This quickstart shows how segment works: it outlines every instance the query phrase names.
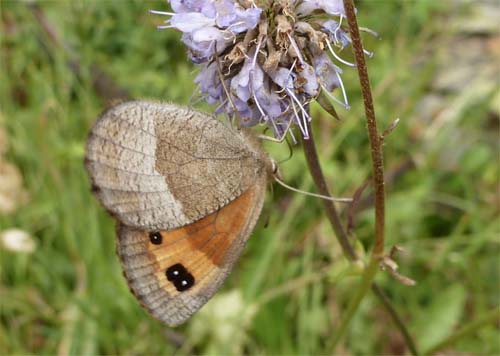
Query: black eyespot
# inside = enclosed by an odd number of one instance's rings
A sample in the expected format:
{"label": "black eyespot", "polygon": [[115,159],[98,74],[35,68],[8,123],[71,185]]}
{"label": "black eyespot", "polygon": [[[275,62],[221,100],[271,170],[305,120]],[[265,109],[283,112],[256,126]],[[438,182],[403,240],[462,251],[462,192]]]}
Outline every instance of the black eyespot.
{"label": "black eyespot", "polygon": [[166,276],[169,281],[176,287],[177,291],[184,291],[190,288],[195,284],[195,280],[192,274],[188,272],[186,268],[180,263],[176,263],[168,268],[166,271]]}
{"label": "black eyespot", "polygon": [[184,266],[182,264],[178,263],[169,267],[166,271],[166,275],[168,280],[170,281],[174,281],[181,278],[183,276],[188,273]]}
{"label": "black eyespot", "polygon": [[193,286],[195,281],[193,276],[189,273],[188,273],[184,275],[182,279],[177,279],[174,283],[174,285],[178,291],[184,291],[192,287]]}
{"label": "black eyespot", "polygon": [[149,237],[152,244],[158,245],[162,243],[162,236],[160,232],[156,231],[149,233]]}

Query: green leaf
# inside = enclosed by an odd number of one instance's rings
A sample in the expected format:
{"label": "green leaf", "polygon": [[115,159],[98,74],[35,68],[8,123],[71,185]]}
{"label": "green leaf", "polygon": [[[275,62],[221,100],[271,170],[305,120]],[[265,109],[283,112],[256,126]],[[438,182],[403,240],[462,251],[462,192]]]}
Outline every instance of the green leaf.
{"label": "green leaf", "polygon": [[419,320],[417,322],[418,328],[416,331],[416,339],[419,342],[420,350],[428,350],[438,343],[445,339],[454,329],[462,317],[466,299],[466,292],[463,285],[455,284],[442,291],[426,309],[421,311]]}
{"label": "green leaf", "polygon": [[327,96],[324,91],[325,90],[321,90],[316,100],[325,111],[338,120],[340,120],[340,119],[335,109]]}

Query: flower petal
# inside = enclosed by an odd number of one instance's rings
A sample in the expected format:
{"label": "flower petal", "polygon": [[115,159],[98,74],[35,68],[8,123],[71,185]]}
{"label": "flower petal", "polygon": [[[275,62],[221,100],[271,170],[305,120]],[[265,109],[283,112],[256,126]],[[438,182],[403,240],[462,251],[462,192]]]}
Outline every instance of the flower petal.
{"label": "flower petal", "polygon": [[327,13],[331,15],[339,16],[341,15],[345,16],[345,11],[342,0],[304,0],[296,8],[297,13],[302,16],[308,15],[316,10],[323,10]]}
{"label": "flower petal", "polygon": [[288,69],[282,67],[278,67],[276,70],[272,70],[268,72],[269,77],[270,76],[274,83],[276,83],[279,87],[284,88],[293,89],[294,85],[293,83],[294,79],[294,74]]}
{"label": "flower petal", "polygon": [[351,40],[344,30],[341,29],[338,22],[334,20],[328,20],[321,23],[322,28],[324,29],[329,36],[330,40],[337,44],[340,44],[342,48],[343,48],[350,44]]}
{"label": "flower petal", "polygon": [[320,55],[313,58],[313,61],[316,74],[318,78],[324,87],[330,92],[341,85],[340,84],[337,74],[341,74],[342,70],[338,67],[333,64],[330,59],[325,53]]}
{"label": "flower petal", "polygon": [[200,13],[196,12],[190,12],[188,13],[180,13],[173,15],[170,21],[171,25],[175,28],[183,32],[190,32],[210,26],[215,26],[215,20],[208,17]]}
{"label": "flower petal", "polygon": [[304,68],[301,73],[300,71],[299,77],[303,78],[305,82],[302,87],[305,92],[311,96],[314,97],[318,94],[319,85],[315,71],[313,67],[306,63],[304,64]]}
{"label": "flower petal", "polygon": [[250,72],[252,68],[252,62],[250,58],[247,58],[244,63],[244,64],[239,73],[232,78],[231,83],[231,91],[235,96],[244,101],[250,100],[251,94],[249,85],[250,77]]}
{"label": "flower petal", "polygon": [[221,83],[217,68],[217,64],[214,62],[202,69],[195,79],[194,82],[198,84],[201,92],[207,95],[214,102],[221,99],[224,93],[222,83]]}
{"label": "flower petal", "polygon": [[170,4],[172,8],[176,13],[199,12],[203,13],[206,17],[215,18],[215,9],[212,3],[205,0],[169,0]]}

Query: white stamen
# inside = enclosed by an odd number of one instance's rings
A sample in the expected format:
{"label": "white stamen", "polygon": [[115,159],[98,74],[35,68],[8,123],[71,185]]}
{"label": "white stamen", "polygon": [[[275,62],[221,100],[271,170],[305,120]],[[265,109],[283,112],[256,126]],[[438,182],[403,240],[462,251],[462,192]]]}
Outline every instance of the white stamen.
{"label": "white stamen", "polygon": [[262,38],[259,38],[259,40],[257,44],[254,56],[252,62],[252,68],[255,67],[256,60],[262,44]]}
{"label": "white stamen", "polygon": [[[302,111],[303,111],[307,118],[310,118],[309,114],[307,112],[304,108],[301,103],[295,95],[290,89],[286,88],[286,91],[290,97],[292,97],[293,100],[295,100],[295,101]],[[293,101],[292,102],[293,105]],[[300,127],[300,124],[299,125]]]}
{"label": "white stamen", "polygon": [[275,132],[279,132],[278,127],[277,128],[276,124],[274,120],[271,120],[271,122],[275,130]]}
{"label": "white stamen", "polygon": [[149,12],[152,14],[156,14],[161,15],[172,16],[176,14],[174,13],[162,11],[153,10],[149,10]]}
{"label": "white stamen", "polygon": [[[263,110],[254,92],[253,96],[256,105],[261,114],[264,121],[267,121],[267,115]],[[253,93],[253,89],[252,87],[252,91]]]}
{"label": "white stamen", "polygon": [[345,103],[341,101],[331,94],[323,84],[320,84],[324,92],[334,101],[346,109],[350,109],[349,108]]}
{"label": "white stamen", "polygon": [[[250,79],[249,83],[252,94],[252,96],[254,99],[257,107],[261,114],[264,118],[268,116],[267,115],[263,110],[259,102],[254,90],[253,86],[254,68],[256,64],[257,57],[262,43],[262,38],[260,38],[252,60],[252,67],[249,73]],[[267,121],[267,118],[263,120]]]}
{"label": "white stamen", "polygon": [[[231,31],[227,29],[225,29],[221,32],[223,32],[223,36],[224,40],[228,41],[232,39],[233,45],[236,41],[236,37],[237,38],[235,34]],[[228,34],[229,34],[229,37],[225,35]]]}
{"label": "white stamen", "polygon": [[337,27],[334,31],[335,42],[337,43],[341,42],[340,41],[337,35],[338,32],[341,28],[342,21],[343,19],[343,15],[340,15],[340,19]]}
{"label": "white stamen", "polygon": [[308,130],[307,125],[308,120],[305,116],[303,111],[302,113],[302,118],[304,126],[305,132],[304,138],[307,139],[309,138]]}
{"label": "white stamen", "polygon": [[173,27],[172,25],[171,25],[159,25],[155,27],[159,30],[164,29],[174,28]]}
{"label": "white stamen", "polygon": [[292,100],[292,107],[295,115],[294,116],[295,120],[296,119],[297,124],[299,127],[304,137],[306,137],[306,134],[304,128],[302,127],[300,118],[298,113],[295,107],[295,105]]}
{"label": "white stamen", "polygon": [[[294,112],[294,118],[297,118],[298,117],[298,113],[295,107],[295,105],[293,101],[293,99],[291,102],[292,108]],[[300,121],[301,120],[296,120],[299,121],[298,123],[299,127],[301,130],[302,132],[302,126],[301,128]]]}
{"label": "white stamen", "polygon": [[293,63],[292,64],[292,65],[289,70],[289,76],[290,74],[293,70],[297,62],[297,59],[295,59]]}
{"label": "white stamen", "polygon": [[295,51],[302,65],[303,63],[304,65],[304,59],[303,59],[300,51],[295,41],[287,31],[287,35],[291,44]]}
{"label": "white stamen", "polygon": [[[284,139],[288,132],[293,132],[290,130],[293,120],[288,120],[288,123],[283,133],[278,139],[274,138],[270,138],[266,136],[265,137],[265,138],[261,136],[261,138],[269,140],[275,142],[283,142]],[[275,120],[271,120],[276,133],[277,131],[279,135],[279,130],[277,126],[278,125],[281,127],[283,124],[283,122],[277,122],[276,124]],[[285,109],[285,111],[279,116],[283,116],[283,115],[286,111]],[[293,137],[293,133],[292,135],[292,139]],[[296,143],[295,139],[294,142]]]}
{"label": "white stamen", "polygon": [[245,22],[243,21],[239,21],[241,22],[237,22],[228,26],[226,29],[227,30],[228,30],[232,27],[239,26],[237,25],[245,24]]}
{"label": "white stamen", "polygon": [[335,71],[337,77],[340,83],[341,89],[344,99],[345,104],[345,108],[349,110],[350,109],[350,105],[349,105],[345,89],[343,82],[341,77],[337,71]]}
{"label": "white stamen", "polygon": [[347,61],[344,60],[337,55],[333,49],[329,41],[327,39],[326,41],[327,45],[330,51],[335,58],[342,63],[351,67],[356,67],[356,65]]}

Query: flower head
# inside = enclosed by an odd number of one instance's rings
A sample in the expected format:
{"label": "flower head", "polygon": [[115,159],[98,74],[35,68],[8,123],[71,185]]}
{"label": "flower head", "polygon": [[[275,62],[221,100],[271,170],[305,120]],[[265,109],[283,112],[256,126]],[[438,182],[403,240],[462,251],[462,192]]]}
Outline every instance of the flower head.
{"label": "flower head", "polygon": [[[283,138],[291,124],[298,125],[304,138],[308,138],[307,122],[311,120],[308,109],[310,102],[325,93],[342,106],[349,107],[341,77],[342,71],[336,64],[354,66],[341,58],[338,53],[351,42],[342,25],[345,14],[342,0],[173,0],[169,0],[174,13],[154,11],[151,12],[169,16],[163,28],[174,28],[183,32],[182,39],[188,49],[189,58],[202,67],[195,80],[201,93],[209,104],[217,104],[216,113],[225,113],[238,118],[240,126],[253,126],[260,123],[266,123],[278,138]],[[341,88],[342,100],[338,99],[330,93],[337,88]]]}

